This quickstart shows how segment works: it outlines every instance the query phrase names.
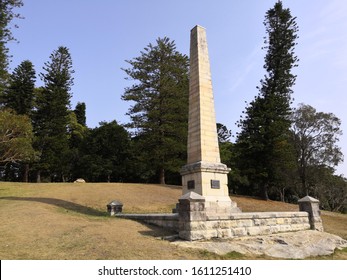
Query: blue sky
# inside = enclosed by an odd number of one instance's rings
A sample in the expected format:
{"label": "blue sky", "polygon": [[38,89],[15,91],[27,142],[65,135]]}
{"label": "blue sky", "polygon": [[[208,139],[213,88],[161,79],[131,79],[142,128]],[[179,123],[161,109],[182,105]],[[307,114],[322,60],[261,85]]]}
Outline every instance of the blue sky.
{"label": "blue sky", "polygon": [[[60,46],[68,47],[71,53],[75,72],[73,89],[72,108],[79,102],[85,102],[87,107],[87,123],[89,127],[96,127],[102,121],[116,120],[120,123],[126,123],[128,119],[126,113],[131,103],[120,100],[125,87],[129,85],[121,68],[129,67],[125,61],[140,55],[140,51],[150,43],[155,43],[156,38],[166,36],[175,41],[178,51],[189,55],[189,42],[190,30],[198,24],[206,28],[210,57],[217,121],[224,124],[235,133],[237,129],[236,123],[245,107],[245,101],[250,102],[257,93],[256,87],[264,74],[263,68],[265,51],[261,49],[265,32],[263,22],[266,11],[274,5],[275,0],[177,0],[173,1],[153,0],[23,0],[24,5],[19,11],[25,19],[16,21],[20,27],[13,32],[19,43],[10,43],[9,48],[12,55],[11,70],[26,59],[33,61],[37,74],[41,72],[45,62],[49,61],[50,54]],[[297,80],[294,89],[294,106],[300,103],[308,104],[320,111],[334,113],[342,122],[342,130],[347,134],[347,99],[345,94],[347,81],[347,0],[283,0],[284,6],[290,8],[292,15],[296,17],[299,28],[299,37],[295,53],[300,60],[299,67],[294,70]],[[344,134],[339,141],[343,152],[347,157],[347,138]],[[347,162],[337,167],[337,173],[347,175]],[[43,85],[38,77],[37,86]]]}

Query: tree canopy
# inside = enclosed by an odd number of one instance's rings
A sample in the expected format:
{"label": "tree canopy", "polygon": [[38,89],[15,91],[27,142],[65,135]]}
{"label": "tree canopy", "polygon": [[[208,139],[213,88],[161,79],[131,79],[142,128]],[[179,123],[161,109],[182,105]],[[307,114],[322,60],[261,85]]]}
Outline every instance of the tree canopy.
{"label": "tree canopy", "polygon": [[312,106],[302,104],[293,112],[292,119],[293,123],[292,127],[293,135],[293,140],[297,157],[298,170],[301,181],[303,193],[309,194],[310,185],[316,184],[314,168],[323,166],[330,167],[335,167],[344,159],[340,148],[337,143],[342,132],[340,128],[341,122],[334,114],[330,113],[317,112]]}
{"label": "tree canopy", "polygon": [[282,163],[283,151],[287,150],[287,144],[291,122],[290,119],[291,109],[290,105],[292,89],[290,88],[294,85],[295,77],[290,70],[295,67],[298,60],[294,53],[296,42],[298,28],[294,17],[292,17],[289,9],[283,8],[282,1],[277,1],[273,8],[269,9],[266,14],[264,23],[267,35],[264,39],[266,53],[264,68],[267,72],[264,78],[260,81],[259,94],[249,105],[246,109],[244,118],[240,120],[239,125],[241,129],[237,139],[237,146],[241,157],[239,163],[241,168],[250,181],[253,188],[253,192],[258,192],[264,199],[268,199],[268,189],[276,184],[277,178],[281,177],[275,173],[278,166]]}
{"label": "tree canopy", "polygon": [[68,128],[70,117],[70,109],[71,87],[73,84],[73,79],[72,60],[68,48],[61,46],[51,54],[50,61],[45,63],[44,72],[39,74],[45,85],[37,92],[36,103],[37,108],[34,117],[34,129],[36,138],[35,147],[40,151],[41,155],[39,163],[37,164],[38,172],[45,171],[49,171],[51,177],[64,179],[66,175],[69,161],[69,141]]}
{"label": "tree canopy", "polygon": [[12,163],[29,160],[35,156],[35,152],[32,147],[33,136],[32,132],[32,128],[30,120],[27,116],[23,115],[19,115],[14,112],[7,109],[1,109],[0,112],[0,164]]}
{"label": "tree canopy", "polygon": [[[22,0],[1,0],[0,3],[0,106],[3,101],[2,101],[4,89],[5,90],[8,77],[9,54],[9,50],[7,46],[7,42],[15,40],[12,34],[11,22],[16,18],[20,18],[19,14],[14,12],[15,9],[21,7],[23,4]],[[15,24],[14,27],[18,27]]]}
{"label": "tree canopy", "polygon": [[30,116],[34,107],[34,91],[36,78],[36,74],[32,62],[28,60],[24,60],[18,67],[16,67],[10,77],[9,87],[5,90],[5,106],[14,110],[19,114],[27,115]]}
{"label": "tree canopy", "polygon": [[127,79],[135,81],[133,85],[125,89],[122,99],[128,101],[132,101],[135,103],[129,109],[128,114],[132,120],[129,126],[135,130],[135,135],[138,139],[137,144],[140,147],[138,160],[150,163],[148,167],[152,172],[152,176],[158,176],[160,183],[165,183],[165,170],[176,172],[180,169],[184,162],[186,154],[187,125],[188,117],[188,70],[189,62],[188,58],[177,51],[174,42],[167,37],[156,39],[156,45],[149,44],[141,53],[141,55],[131,60],[127,60],[131,67],[123,70],[128,75]]}

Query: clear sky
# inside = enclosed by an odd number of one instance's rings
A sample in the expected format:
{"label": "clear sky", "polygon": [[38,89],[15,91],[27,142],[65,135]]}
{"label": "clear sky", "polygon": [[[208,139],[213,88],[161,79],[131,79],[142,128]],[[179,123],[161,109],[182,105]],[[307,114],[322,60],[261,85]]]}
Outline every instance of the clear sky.
{"label": "clear sky", "polygon": [[[28,59],[34,63],[37,73],[41,72],[45,62],[49,61],[49,55],[61,45],[69,48],[73,59],[74,77],[72,108],[79,102],[85,102],[87,107],[87,123],[89,127],[97,127],[99,122],[116,120],[121,124],[128,122],[126,113],[131,103],[120,100],[125,87],[129,85],[121,68],[129,67],[125,61],[140,55],[140,51],[150,43],[155,43],[156,38],[166,36],[175,41],[178,51],[188,55],[190,30],[197,24],[206,28],[210,57],[217,121],[224,124],[235,133],[237,129],[236,123],[245,108],[245,101],[251,101],[257,93],[256,87],[264,74],[263,68],[265,51],[261,49],[265,32],[263,24],[265,14],[268,9],[273,7],[275,0],[177,0],[173,1],[157,0],[23,0],[24,5],[19,11],[25,19],[16,21],[20,27],[13,32],[19,43],[9,43],[10,52],[13,56],[11,66],[12,70],[24,60]],[[294,89],[294,107],[299,103],[309,104],[319,111],[334,113],[343,122],[341,127],[345,134],[340,139],[340,145],[347,161],[347,100],[346,95],[347,71],[347,0],[283,0],[284,7],[290,8],[292,15],[296,17],[300,36],[295,52],[300,60],[298,68],[294,69],[297,79]],[[347,175],[347,162],[337,167],[337,173]],[[37,86],[43,85],[38,77]]]}

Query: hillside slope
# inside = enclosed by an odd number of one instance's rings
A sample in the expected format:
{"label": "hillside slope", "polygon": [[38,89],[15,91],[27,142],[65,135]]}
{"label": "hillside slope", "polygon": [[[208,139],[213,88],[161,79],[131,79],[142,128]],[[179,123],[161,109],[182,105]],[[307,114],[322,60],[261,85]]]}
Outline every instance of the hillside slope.
{"label": "hillside slope", "polygon": [[[171,212],[181,194],[181,188],[176,186],[169,186],[137,184],[110,184],[104,183],[68,184],[62,183],[52,184],[30,184],[0,182],[0,189],[0,259],[200,259],[229,258],[236,257],[231,255],[222,257],[201,251],[178,248],[159,237],[173,234],[171,232],[132,221],[107,216],[106,205],[113,200],[120,200],[124,205],[124,212],[133,213],[140,213]],[[280,202],[260,200],[256,199],[236,196],[232,197],[244,211],[297,211],[297,206]],[[323,217],[324,226],[327,232],[333,233],[347,239],[347,215],[324,212]],[[235,258],[256,258],[253,256],[239,256]],[[346,258],[347,253],[343,253],[342,258]]]}

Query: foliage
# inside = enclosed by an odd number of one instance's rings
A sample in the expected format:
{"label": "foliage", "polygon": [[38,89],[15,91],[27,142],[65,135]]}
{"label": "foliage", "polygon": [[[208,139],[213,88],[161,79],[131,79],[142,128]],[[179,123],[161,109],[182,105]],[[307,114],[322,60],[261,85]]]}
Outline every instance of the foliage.
{"label": "foliage", "polygon": [[34,128],[36,139],[35,144],[41,155],[40,161],[37,166],[38,172],[44,171],[48,172],[52,180],[65,180],[65,177],[69,171],[68,169],[69,155],[68,128],[70,117],[70,109],[71,87],[73,84],[73,79],[72,60],[68,48],[64,47],[60,47],[52,53],[50,57],[50,61],[45,63],[44,73],[39,74],[45,85],[38,92],[36,103],[37,108],[34,117]]}
{"label": "foliage", "polygon": [[82,103],[78,102],[75,108],[74,112],[76,116],[77,120],[78,123],[84,126],[86,126],[86,105],[83,101]]}
{"label": "foliage", "polygon": [[276,171],[277,167],[282,163],[283,152],[289,149],[289,140],[290,116],[291,110],[290,106],[292,87],[295,81],[295,76],[291,73],[291,69],[296,66],[297,58],[294,54],[295,40],[298,38],[296,34],[298,30],[295,20],[291,15],[289,9],[284,9],[280,0],[266,14],[264,23],[268,36],[265,41],[267,52],[264,67],[267,72],[259,88],[259,95],[249,105],[246,109],[244,118],[240,120],[239,125],[241,129],[237,139],[237,144],[238,154],[242,156],[238,160],[238,165],[243,174],[247,176],[252,188],[249,192],[258,192],[264,199],[268,199],[268,194],[269,188],[278,185],[278,181],[281,177]]}
{"label": "foliage", "polygon": [[33,136],[31,123],[29,118],[24,115],[19,115],[9,110],[5,109],[1,109],[0,112],[0,163],[3,164],[5,163],[25,161],[32,159],[35,155],[32,145]]}
{"label": "foliage", "polygon": [[89,130],[81,145],[80,154],[80,158],[74,170],[74,177],[77,178],[81,177],[89,181],[98,182],[96,181],[118,182],[126,180],[127,174],[128,173],[127,166],[129,155],[129,151],[130,139],[127,131],[122,126],[118,125],[116,121],[110,122],[102,122],[99,127]]}
{"label": "foliage", "polygon": [[231,135],[231,131],[227,129],[228,128],[224,125],[220,123],[217,123],[217,127],[218,141],[220,143],[229,142],[230,140]]}
{"label": "foliage", "polygon": [[127,112],[131,119],[130,127],[134,129],[139,153],[138,160],[146,165],[151,174],[158,176],[160,183],[165,183],[165,171],[177,172],[184,163],[186,152],[188,109],[188,60],[187,56],[180,54],[177,50],[174,42],[166,38],[156,40],[156,45],[149,44],[141,53],[139,57],[126,61],[132,66],[127,69],[123,69],[128,76],[128,79],[137,82],[133,85],[125,89],[123,96],[123,100],[135,102]]}
{"label": "foliage", "polygon": [[5,106],[14,110],[19,114],[24,114],[30,116],[32,112],[34,105],[34,90],[36,77],[34,68],[33,64],[29,60],[25,60],[15,69],[10,77],[10,83],[5,95]]}
{"label": "foliage", "polygon": [[338,136],[342,134],[340,127],[341,122],[334,114],[330,113],[317,112],[314,108],[308,105],[300,104],[298,109],[293,113],[292,118],[293,123],[292,127],[293,135],[293,140],[297,157],[298,170],[302,186],[302,191],[308,194],[310,182],[314,180],[315,174],[312,174],[310,166],[329,166],[333,167],[343,160],[341,149],[336,144],[339,140]]}
{"label": "foliage", "polygon": [[[20,18],[20,15],[14,12],[14,9],[22,6],[23,4],[22,0],[1,0],[0,3],[0,106],[3,102],[3,98],[4,90],[6,87],[8,77],[9,51],[6,45],[9,41],[15,40],[12,34],[10,23],[16,18]],[[15,24],[14,27],[18,27]]]}
{"label": "foliage", "polygon": [[347,210],[347,179],[333,174],[334,170],[332,168],[321,166],[312,166],[308,168],[314,176],[310,182],[310,194],[315,197],[319,199],[320,203],[320,207],[325,210],[343,212],[345,213]]}

